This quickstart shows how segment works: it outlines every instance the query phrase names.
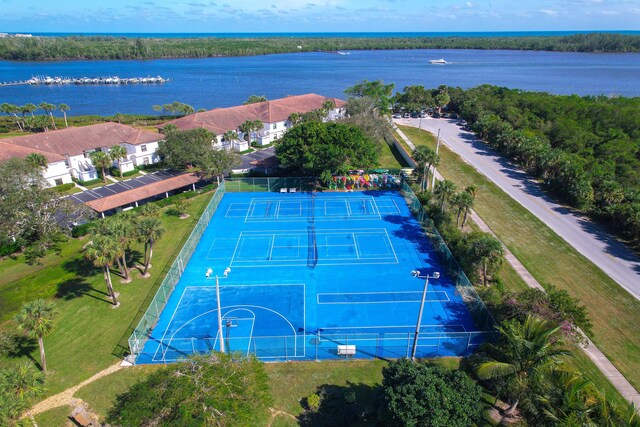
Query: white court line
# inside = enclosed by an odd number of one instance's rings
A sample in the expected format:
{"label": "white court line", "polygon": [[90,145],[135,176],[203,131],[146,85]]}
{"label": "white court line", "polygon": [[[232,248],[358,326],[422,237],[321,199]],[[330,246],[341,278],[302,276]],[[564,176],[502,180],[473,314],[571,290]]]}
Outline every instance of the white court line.
{"label": "white court line", "polygon": [[[160,340],[161,344],[163,342],[175,315],[177,311],[186,292],[186,287],[174,309],[174,311],[171,317],[168,322],[162,337]],[[153,358],[154,360],[156,356],[158,351],[161,346],[159,346],[154,354]],[[164,353],[166,353],[167,352],[163,352],[163,360],[164,358]]]}
{"label": "white court line", "polygon": [[274,233],[271,237],[270,243],[270,247],[268,259],[270,262],[272,259],[273,250],[274,246],[275,238],[275,234]]}
{"label": "white court line", "polygon": [[[249,336],[250,337],[237,337],[244,339],[244,338],[248,338],[248,345],[246,354],[248,357],[250,350],[251,344],[251,340],[253,336],[253,332],[255,324],[256,315],[255,314],[252,310],[246,309],[242,309],[238,308],[240,309],[236,309],[228,311],[222,318],[223,321],[230,313],[231,313],[235,311],[241,311],[239,310],[251,312],[250,313],[254,315],[253,319],[247,318],[249,319],[242,319],[245,320],[252,320],[251,330]],[[218,328],[218,330],[217,334],[219,334],[220,328]],[[237,320],[241,320],[238,317]],[[226,340],[226,337],[222,338]],[[232,339],[234,338],[229,338]]]}
{"label": "white court line", "polygon": [[[371,304],[394,303],[412,303],[421,302],[421,297],[422,291],[399,291],[397,292],[364,292],[342,293],[318,293],[316,296],[316,303],[319,305],[328,305],[351,304]],[[413,300],[395,300],[373,301],[355,301],[333,302],[320,302],[320,297],[326,295],[370,295],[372,294],[380,295],[391,294],[418,294],[420,297]],[[451,301],[446,291],[430,291],[427,293],[444,294],[446,299],[441,298],[435,299],[425,299],[425,302],[449,302]]]}
{"label": "white court line", "polygon": [[392,244],[387,231],[385,228],[384,231],[390,246],[393,252],[394,257],[396,261],[396,263],[398,262],[397,253],[396,255],[395,249]]}
{"label": "white court line", "polygon": [[280,204],[280,203],[279,201],[276,205],[275,213],[275,217],[278,218],[279,218]]}
{"label": "white court line", "polygon": [[360,257],[357,243],[357,239],[355,233],[351,233],[351,234],[353,241],[353,245],[355,249],[356,253],[357,260],[358,259],[360,259]]}
{"label": "white court line", "polygon": [[351,217],[352,216],[352,212],[351,210],[349,201],[345,198],[344,201],[347,211],[347,216]]}

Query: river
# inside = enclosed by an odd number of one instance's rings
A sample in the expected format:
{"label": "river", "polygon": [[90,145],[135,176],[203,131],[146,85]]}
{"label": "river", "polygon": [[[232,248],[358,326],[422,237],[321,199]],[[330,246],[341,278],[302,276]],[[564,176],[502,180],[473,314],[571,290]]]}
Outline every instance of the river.
{"label": "river", "polygon": [[[475,50],[384,50],[378,51],[352,51],[347,55],[313,52],[244,57],[189,59],[31,62],[0,61],[0,82],[26,80],[33,76],[90,77],[110,76],[129,77],[161,76],[172,80],[161,85],[93,86],[22,86],[0,87],[0,102],[19,104],[47,102],[55,104],[67,103],[73,115],[88,114],[110,115],[116,113],[153,114],[152,105],[181,101],[198,108],[210,109],[241,104],[251,95],[265,95],[270,99],[311,92],[334,97],[344,97],[343,89],[365,79],[395,83],[397,91],[412,84],[433,87],[443,84],[466,88],[487,84],[560,94],[640,96],[640,53],[618,54],[571,53],[528,51]],[[450,63],[444,65],[430,65],[428,60],[443,58]]]}

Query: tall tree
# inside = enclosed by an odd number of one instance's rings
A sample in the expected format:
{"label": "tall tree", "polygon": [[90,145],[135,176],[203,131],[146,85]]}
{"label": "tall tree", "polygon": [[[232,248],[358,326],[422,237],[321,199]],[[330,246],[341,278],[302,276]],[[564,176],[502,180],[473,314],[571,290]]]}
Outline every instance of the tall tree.
{"label": "tall tree", "polygon": [[57,108],[54,104],[52,104],[45,102],[43,102],[38,105],[40,109],[42,109],[46,114],[50,116],[52,127],[55,129],[57,129],[53,115],[53,111]]}
{"label": "tall tree", "polygon": [[344,90],[347,95],[355,97],[369,97],[373,99],[378,109],[380,110],[381,114],[386,114],[390,109],[392,101],[391,99],[394,87],[394,84],[384,84],[383,80],[371,81],[364,80],[364,81],[356,84]]}
{"label": "tall tree", "polygon": [[239,137],[237,132],[233,130],[226,131],[223,135],[222,139],[227,142],[230,143],[234,142],[232,141],[237,141]]}
{"label": "tall tree", "polygon": [[111,277],[110,268],[116,260],[119,252],[117,243],[112,236],[94,235],[90,243],[86,246],[85,255],[88,259],[92,261],[95,266],[103,269],[103,274],[108,293],[112,300],[113,306],[116,307],[119,305],[116,294],[113,288]]}
{"label": "tall tree", "polygon": [[112,165],[112,160],[111,156],[107,153],[100,150],[99,151],[95,151],[90,154],[90,159],[95,168],[101,168],[103,183],[106,183],[107,181],[106,177],[108,168]]}
{"label": "tall tree", "polygon": [[537,383],[544,380],[546,374],[563,369],[564,359],[572,354],[563,348],[563,341],[560,332],[560,326],[554,325],[545,320],[530,316],[522,323],[515,321],[507,322],[497,328],[501,338],[497,344],[488,344],[486,351],[488,358],[477,365],[476,373],[479,378],[485,380],[496,380],[501,379],[506,382],[506,387],[500,393],[507,393],[511,404],[506,413],[513,414],[521,400],[532,396],[531,391]]}
{"label": "tall tree", "polygon": [[44,337],[50,333],[54,327],[54,319],[58,312],[54,303],[41,299],[37,299],[24,304],[14,318],[19,330],[23,331],[28,337],[37,339],[40,351],[40,358],[43,371],[46,375],[47,369],[44,341]]}
{"label": "tall tree", "polygon": [[451,197],[455,193],[456,187],[455,183],[452,181],[446,179],[441,181],[437,181],[434,190],[434,194],[440,201],[440,209],[443,214],[445,210],[446,203]]}
{"label": "tall tree", "polygon": [[432,366],[422,362],[415,363],[408,359],[400,359],[391,362],[383,368],[382,395],[380,418],[384,425],[425,427],[438,426],[464,427],[475,425],[482,419],[481,389],[467,374],[460,370],[450,370],[437,366]]}
{"label": "tall tree", "polygon": [[504,260],[504,249],[501,242],[488,233],[474,233],[469,240],[471,240],[469,252],[470,257],[476,262],[479,263],[482,270],[483,280],[483,285],[487,287],[487,278],[489,270],[497,268]]}
{"label": "tall tree", "polygon": [[450,101],[450,97],[446,86],[441,86],[438,93],[435,97],[435,101],[438,108],[438,112],[440,113],[444,107],[448,105]]}
{"label": "tall tree", "polygon": [[[468,214],[470,213],[473,207],[474,203],[474,198],[470,193],[466,191],[462,191],[454,195],[451,200],[452,204],[457,208],[457,212],[456,225],[463,229],[466,222]],[[462,222],[460,222],[461,216],[462,218]]]}
{"label": "tall tree", "polygon": [[257,132],[264,127],[263,121],[258,120],[247,120],[240,125],[238,129],[244,134],[244,137],[251,146],[252,141],[251,134],[253,132]]}
{"label": "tall tree", "polygon": [[122,165],[122,161],[127,159],[127,150],[124,146],[116,145],[111,148],[109,152],[110,156],[112,160],[117,162],[119,171],[120,178],[124,177],[123,176]]}
{"label": "tall tree", "polygon": [[439,164],[440,158],[438,154],[434,151],[428,147],[424,146],[419,146],[413,151],[412,156],[418,165],[419,168],[422,169],[421,182],[421,189],[425,192],[428,188],[429,178],[431,167],[435,167]]}
{"label": "tall tree", "polygon": [[313,121],[303,123],[290,129],[276,145],[276,155],[280,163],[281,167],[293,173],[309,176],[319,176],[323,171],[336,172],[345,172],[351,169],[368,168],[376,164],[378,156],[377,144],[365,135],[361,129],[353,125],[348,124],[331,122],[325,123]]}
{"label": "tall tree", "polygon": [[203,177],[207,178],[218,176],[239,162],[239,158],[237,154],[231,151],[214,149],[213,144],[214,134],[202,128],[185,131],[179,131],[175,130],[168,132],[165,140],[160,142],[159,147],[159,154],[167,166],[181,169],[190,168],[198,168],[198,173]]}
{"label": "tall tree", "polygon": [[130,272],[127,261],[127,252],[130,248],[131,243],[135,238],[134,218],[130,212],[121,212],[102,221],[97,229],[97,233],[105,236],[109,236],[113,238],[116,244],[116,249],[117,255],[116,260],[125,284],[131,281]]}
{"label": "tall tree", "polygon": [[20,131],[24,130],[24,125],[17,113],[20,113],[20,108],[13,104],[6,103],[2,103],[0,106],[0,111],[10,116],[16,126]]}
{"label": "tall tree", "polygon": [[50,249],[60,250],[60,243],[66,240],[70,233],[69,223],[89,216],[88,208],[84,205],[71,202],[64,198],[51,188],[41,174],[43,165],[42,158],[38,155],[25,159],[16,158],[0,163],[0,193],[2,201],[0,205],[0,244],[15,243],[24,247],[27,262],[34,263]]}
{"label": "tall tree", "polygon": [[160,239],[164,232],[161,223],[157,218],[149,217],[143,217],[136,222],[136,235],[139,241],[145,244],[144,259],[144,267],[143,276],[148,278],[148,271],[151,266],[151,261],[153,253],[153,244]]}
{"label": "tall tree", "polygon": [[252,104],[256,103],[265,102],[268,100],[266,96],[262,95],[262,96],[255,95],[251,95],[243,104],[244,105]]}
{"label": "tall tree", "polygon": [[67,114],[66,114],[70,109],[70,108],[67,104],[63,103],[59,105],[58,106],[58,110],[62,111],[63,113],[65,125],[65,127],[68,127]]}

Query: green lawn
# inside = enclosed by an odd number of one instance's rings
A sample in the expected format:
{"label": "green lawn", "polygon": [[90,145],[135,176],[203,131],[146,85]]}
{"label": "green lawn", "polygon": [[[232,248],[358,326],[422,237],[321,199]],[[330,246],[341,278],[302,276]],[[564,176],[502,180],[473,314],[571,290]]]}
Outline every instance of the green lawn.
{"label": "green lawn", "polygon": [[[48,395],[54,394],[82,381],[119,360],[116,356],[112,355],[147,296],[159,282],[164,267],[169,264],[182,245],[182,239],[188,235],[211,197],[211,193],[190,199],[188,211],[191,215],[191,219],[183,220],[162,214],[161,218],[166,231],[164,236],[154,247],[152,278],[142,279],[138,270],[133,270],[134,280],[128,284],[120,284],[118,275],[113,274],[114,286],[120,294],[121,307],[113,309],[108,299],[102,273],[90,265],[83,257],[80,249],[87,241],[74,239],[65,244],[61,256],[50,254],[37,266],[27,266],[19,260],[6,259],[0,262],[0,328],[15,330],[11,318],[22,303],[38,297],[54,298],[60,311],[54,332],[45,338],[45,345],[49,370],[47,381]],[[134,248],[135,257],[140,260],[142,256],[142,245],[136,244]],[[35,361],[39,358],[36,345],[28,357]]]}
{"label": "green lawn", "polygon": [[[543,285],[552,284],[580,299],[587,308],[594,325],[591,338],[634,386],[640,388],[640,337],[640,302],[631,296],[591,262],[581,255],[537,218],[473,168],[444,146],[440,147],[441,162],[438,171],[446,178],[453,180],[460,188],[474,184],[478,189],[475,210],[537,280]],[[428,132],[409,127],[400,127],[414,144],[425,144],[434,148],[435,139]]]}
{"label": "green lawn", "polygon": [[68,406],[63,406],[48,410],[34,417],[38,426],[47,427],[63,427],[70,421],[68,417],[74,409]]}
{"label": "green lawn", "polygon": [[382,148],[380,154],[378,162],[380,167],[384,168],[393,169],[397,169],[401,168],[408,167],[408,165],[402,156],[401,156],[396,147],[385,143],[380,144]]}

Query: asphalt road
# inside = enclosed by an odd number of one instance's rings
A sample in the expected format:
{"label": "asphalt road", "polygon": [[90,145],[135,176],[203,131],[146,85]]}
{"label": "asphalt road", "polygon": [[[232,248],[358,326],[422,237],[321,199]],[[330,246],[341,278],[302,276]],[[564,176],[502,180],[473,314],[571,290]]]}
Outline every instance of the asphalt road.
{"label": "asphalt road", "polygon": [[485,144],[477,139],[474,134],[463,130],[452,120],[427,118],[425,119],[394,119],[396,123],[423,128],[435,134],[441,129],[441,138],[444,143],[537,217],[572,246],[638,299],[640,299],[640,258],[621,243],[578,212],[555,202],[542,191],[538,183],[524,172],[516,167]]}
{"label": "asphalt road", "polygon": [[241,157],[242,161],[241,165],[234,168],[234,170],[247,170],[255,168],[261,169],[274,167],[276,163],[275,160],[275,147],[271,147],[261,150],[257,150],[253,152],[246,154]]}

